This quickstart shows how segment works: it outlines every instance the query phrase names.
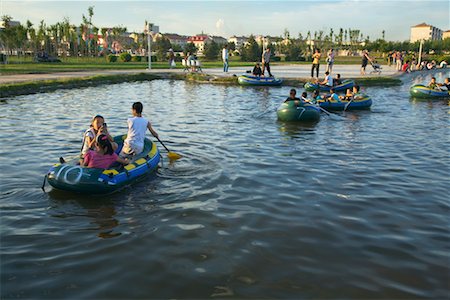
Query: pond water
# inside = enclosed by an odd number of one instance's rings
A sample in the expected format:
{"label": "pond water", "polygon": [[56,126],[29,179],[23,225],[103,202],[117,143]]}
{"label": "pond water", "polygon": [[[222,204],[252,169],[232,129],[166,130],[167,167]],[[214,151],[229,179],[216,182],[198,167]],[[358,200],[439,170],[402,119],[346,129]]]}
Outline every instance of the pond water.
{"label": "pond water", "polygon": [[[1,182],[1,298],[129,299],[138,298],[284,298],[296,299],[338,298],[447,298],[449,293],[450,256],[449,143],[449,101],[417,101],[409,98],[409,85],[428,82],[432,73],[441,81],[450,74],[446,71],[403,76],[403,86],[388,88],[362,88],[375,101],[370,111],[346,112],[340,122],[325,115],[316,125],[277,123],[274,109],[288,94],[290,87],[268,88],[204,85],[162,80],[59,91],[4,99],[0,104]],[[115,194],[104,196],[83,196],[54,190],[48,185],[44,194],[41,189],[44,174],[59,157],[76,155],[81,145],[81,136],[93,115],[102,113],[112,134],[126,134],[126,122],[133,101],[143,101],[144,112],[170,150],[184,157],[170,165],[164,155],[164,164],[156,174]]]}

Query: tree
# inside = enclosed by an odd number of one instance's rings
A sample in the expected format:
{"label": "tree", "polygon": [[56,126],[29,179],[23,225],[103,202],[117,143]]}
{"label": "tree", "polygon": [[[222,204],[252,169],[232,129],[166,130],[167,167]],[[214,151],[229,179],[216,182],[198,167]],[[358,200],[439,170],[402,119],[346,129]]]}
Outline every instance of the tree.
{"label": "tree", "polygon": [[216,60],[219,54],[220,48],[218,44],[213,40],[205,45],[204,54],[206,59],[211,60]]}
{"label": "tree", "polygon": [[191,43],[187,43],[184,47],[183,52],[187,55],[188,53],[195,54],[198,50],[194,44],[190,42]]}
{"label": "tree", "polygon": [[170,42],[167,38],[163,36],[164,37],[158,37],[154,43],[153,42],[152,50],[156,52],[157,59],[160,61],[162,61],[166,60],[167,53],[170,48],[172,48],[172,46]]}
{"label": "tree", "polygon": [[256,61],[260,61],[262,50],[257,43],[253,35],[251,35],[248,40],[247,42],[242,49],[241,54],[241,60],[246,61],[251,61],[255,62]]}

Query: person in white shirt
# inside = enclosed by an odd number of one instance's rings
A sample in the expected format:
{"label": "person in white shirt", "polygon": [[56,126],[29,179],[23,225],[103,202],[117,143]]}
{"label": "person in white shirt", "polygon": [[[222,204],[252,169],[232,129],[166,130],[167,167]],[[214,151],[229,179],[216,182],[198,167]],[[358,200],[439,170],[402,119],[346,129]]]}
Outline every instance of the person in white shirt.
{"label": "person in white shirt", "polygon": [[325,76],[326,75],[324,80],[320,82],[319,83],[319,84],[324,85],[326,85],[332,87],[333,85],[333,79],[329,72],[327,72],[329,71],[325,72]]}
{"label": "person in white shirt", "polygon": [[229,57],[228,48],[226,44],[225,44],[222,50],[223,69],[224,72],[228,72],[228,61]]}
{"label": "person in white shirt", "polygon": [[150,122],[146,118],[142,117],[143,106],[141,102],[135,102],[132,106],[132,111],[133,117],[127,120],[128,126],[128,131],[126,139],[124,141],[124,145],[120,153],[120,157],[128,157],[140,154],[143,151],[146,129],[148,129],[154,137],[158,138],[158,134],[152,127]]}

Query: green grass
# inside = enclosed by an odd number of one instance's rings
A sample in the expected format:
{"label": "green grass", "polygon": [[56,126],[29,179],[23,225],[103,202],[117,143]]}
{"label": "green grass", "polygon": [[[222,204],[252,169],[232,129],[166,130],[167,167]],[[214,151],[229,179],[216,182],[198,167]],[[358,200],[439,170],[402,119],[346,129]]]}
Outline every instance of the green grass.
{"label": "green grass", "polygon": [[154,74],[142,73],[137,74],[105,75],[100,75],[77,78],[62,79],[52,80],[32,81],[0,85],[0,96],[2,98],[11,96],[53,91],[59,89],[67,89],[100,85],[103,84],[110,84],[133,81],[146,81],[160,78]]}
{"label": "green grass", "polygon": [[[101,57],[96,57],[88,58],[82,57],[76,58],[72,57],[66,58],[62,58],[62,63],[34,63],[30,57],[8,57],[8,64],[4,65],[0,65],[0,75],[27,74],[33,74],[61,72],[87,71],[100,70],[123,70],[140,69],[144,70],[148,68],[148,62],[117,62],[111,63],[107,62],[105,58]],[[345,56],[336,58],[336,64],[361,64],[361,57],[349,57]],[[252,67],[255,63],[240,61],[240,57],[231,57],[230,64],[231,67]],[[209,61],[202,59],[202,68],[220,68],[224,65],[221,60]],[[166,61],[160,62],[152,62],[152,69],[168,69],[169,67]],[[288,65],[292,64],[297,65],[311,64],[311,62],[283,62],[273,62],[272,65]],[[181,63],[178,61],[177,66],[178,69],[182,68]],[[379,62],[384,63],[380,59]],[[325,64],[324,60],[321,64]]]}

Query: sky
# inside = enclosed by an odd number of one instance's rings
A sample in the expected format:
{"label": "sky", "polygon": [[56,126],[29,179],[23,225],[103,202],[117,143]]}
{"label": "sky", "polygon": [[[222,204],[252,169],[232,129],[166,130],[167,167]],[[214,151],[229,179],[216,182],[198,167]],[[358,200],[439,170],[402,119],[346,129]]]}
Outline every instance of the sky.
{"label": "sky", "polygon": [[123,0],[119,1],[72,1],[62,0],[58,1],[32,0],[25,1],[17,0],[0,0],[0,16],[8,15],[24,24],[28,19],[36,26],[43,19],[47,25],[53,24],[67,17],[72,24],[80,25],[83,15],[88,15],[87,10],[89,6],[94,6],[93,24],[98,27],[111,27],[121,25],[132,31],[142,32],[145,20],[158,25],[161,33],[174,33],[189,35],[204,33],[223,36],[227,38],[233,35],[261,35],[281,36],[287,28],[292,37],[297,37],[300,32],[305,38],[308,30],[312,32],[322,30],[327,35],[332,27],[336,34],[340,29],[358,29],[372,40],[380,38],[384,29],[386,40],[397,41],[409,40],[411,26],[425,22],[446,31],[450,29],[450,1],[428,0],[395,0],[391,1],[381,0],[366,1],[360,0],[334,0],[324,1],[320,0],[310,1],[297,0],[283,1],[248,0],[244,1],[213,0],[205,1],[127,1]]}

